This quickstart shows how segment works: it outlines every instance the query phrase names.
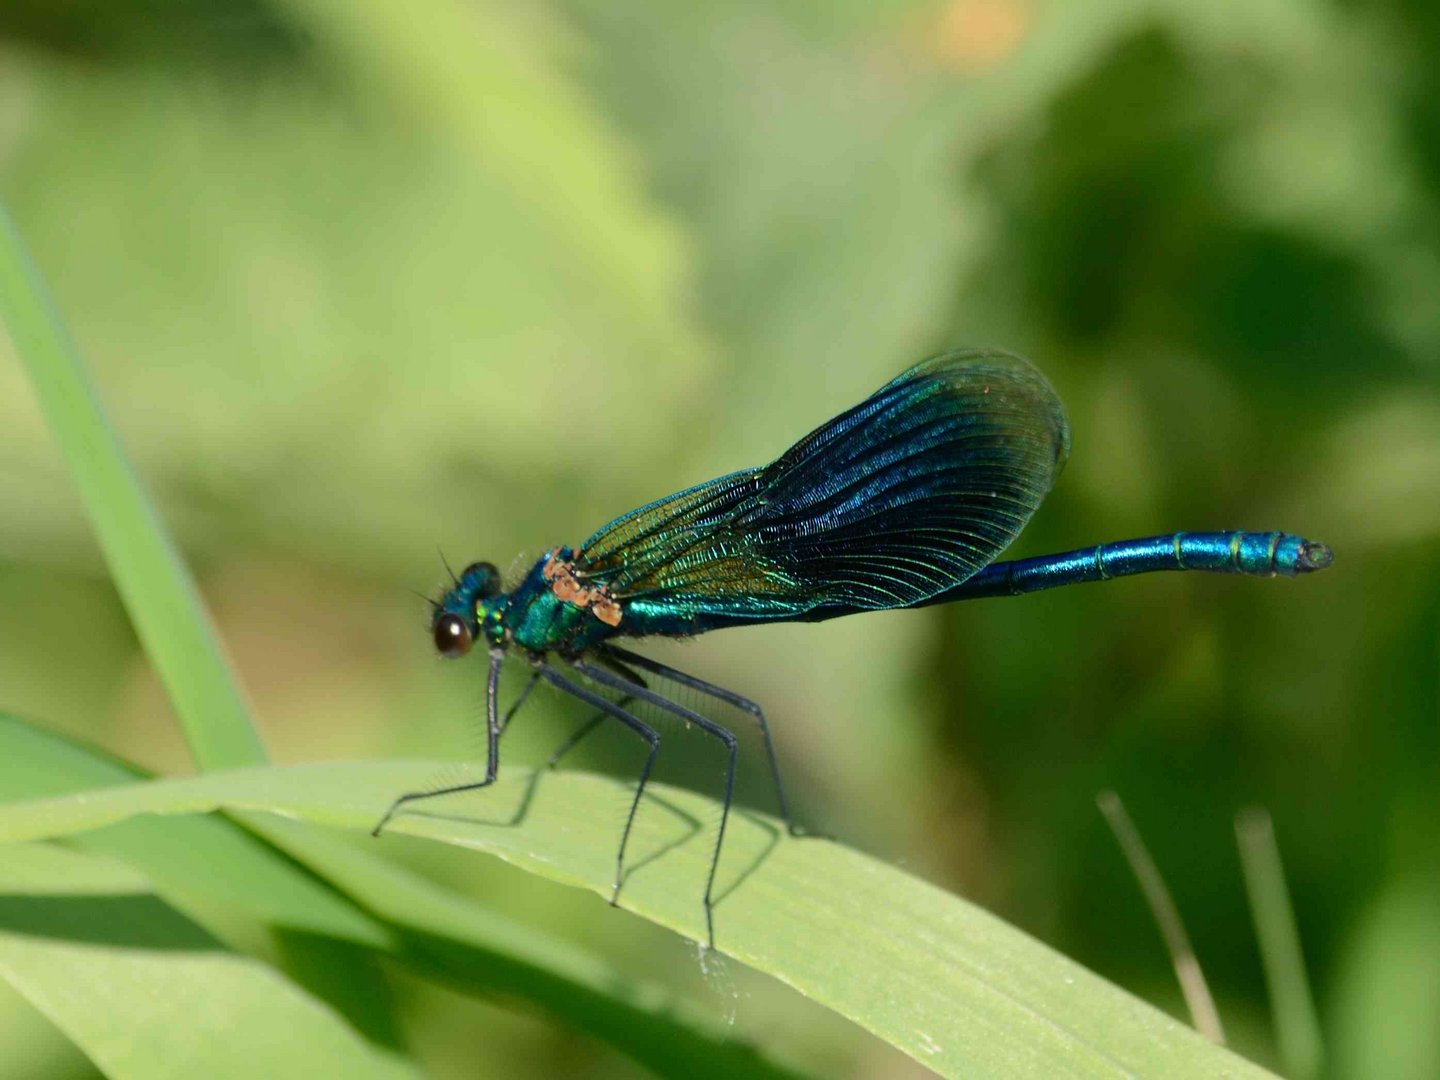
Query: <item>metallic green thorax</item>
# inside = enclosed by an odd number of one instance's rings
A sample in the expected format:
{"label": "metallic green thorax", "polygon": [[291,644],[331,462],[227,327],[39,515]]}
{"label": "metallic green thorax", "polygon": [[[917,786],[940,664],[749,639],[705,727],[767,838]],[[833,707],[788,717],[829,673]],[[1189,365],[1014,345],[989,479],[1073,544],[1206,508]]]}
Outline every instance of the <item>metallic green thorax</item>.
{"label": "metallic green thorax", "polygon": [[560,548],[539,559],[516,588],[508,593],[486,591],[491,582],[483,575],[472,575],[469,570],[441,602],[440,611],[455,613],[470,622],[475,638],[501,648],[512,644],[537,652],[559,651],[563,653],[581,652],[624,630],[604,624],[585,607],[559,599],[544,571],[556,560],[567,563],[575,556],[570,548]]}

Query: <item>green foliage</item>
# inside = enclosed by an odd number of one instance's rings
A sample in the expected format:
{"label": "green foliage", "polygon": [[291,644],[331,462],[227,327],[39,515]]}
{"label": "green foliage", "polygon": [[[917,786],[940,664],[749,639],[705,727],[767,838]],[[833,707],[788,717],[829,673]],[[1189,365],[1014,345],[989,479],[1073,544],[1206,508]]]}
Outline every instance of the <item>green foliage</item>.
{"label": "green foliage", "polygon": [[368,1044],[324,1003],[302,992],[268,964],[235,953],[151,892],[143,876],[105,859],[43,845],[8,845],[0,875],[0,971],[111,1077],[184,1077],[202,1073],[217,1077],[345,1075],[359,1077],[394,1078],[418,1075],[410,1064]]}
{"label": "green foliage", "polygon": [[[420,973],[473,995],[518,997],[615,1046],[664,1075],[786,1077],[795,1075],[764,1060],[705,1014],[654,985],[630,979],[587,951],[552,939],[466,901],[377,856],[262,814],[245,828],[217,817],[129,820],[76,837],[74,843],[107,861],[120,861],[139,872],[155,894],[217,935],[253,950],[268,926],[290,943],[286,972],[320,961],[308,974],[326,978],[324,998],[372,1040],[387,1042],[394,1020],[385,985],[372,976],[369,960],[349,949],[389,956]],[[0,790],[12,799],[76,790],[82,802],[90,790],[139,780],[136,771],[78,744],[9,718],[0,717]]]}
{"label": "green foliage", "polygon": [[[922,882],[825,840],[786,840],[778,821],[744,814],[728,837],[717,932],[725,954],[760,968],[877,1033],[944,1076],[1267,1076],[984,912]],[[436,774],[437,765],[376,763],[243,771],[100,790],[16,805],[0,810],[0,841],[11,843],[68,836],[146,815],[263,810],[327,826],[368,829],[386,803],[375,792],[415,790]],[[512,768],[495,788],[395,819],[392,829],[493,854],[537,874],[608,896],[611,878],[610,822],[592,808],[625,801],[629,786],[587,774],[542,774]],[[701,825],[719,809],[710,800],[676,789],[660,789],[632,835],[636,864],[623,890],[625,907],[697,940],[704,937],[699,903],[711,845]]]}

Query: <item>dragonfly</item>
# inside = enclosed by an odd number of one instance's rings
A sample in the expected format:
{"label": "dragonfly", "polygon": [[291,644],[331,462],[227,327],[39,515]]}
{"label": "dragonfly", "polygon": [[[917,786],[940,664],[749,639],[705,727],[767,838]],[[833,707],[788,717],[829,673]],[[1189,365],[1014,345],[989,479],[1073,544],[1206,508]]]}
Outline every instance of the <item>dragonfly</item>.
{"label": "dragonfly", "polygon": [[[647,674],[736,709],[758,725],[783,825],[797,837],[769,724],[760,704],[625,647],[620,642],[649,637],[686,638],[723,628],[778,622],[816,622],[870,611],[924,607],[984,597],[1007,596],[1158,571],[1201,571],[1262,577],[1295,577],[1325,568],[1333,561],[1329,546],[1282,532],[1221,531],[1185,532],[1106,543],[1052,555],[995,562],[1026,525],[1060,474],[1071,447],[1068,421],[1057,391],[1029,361],[1000,349],[960,349],[929,358],[901,373],[862,402],[818,427],[768,465],[734,472],[642,506],[611,521],[578,547],[554,546],[508,589],[494,563],[473,562],[432,605],[431,634],[439,655],[458,659],[482,644],[489,663],[486,693],[487,761],[483,780],[399,795],[373,830],[376,836],[397,813],[421,801],[483,788],[497,780],[500,736],[541,681],[585,703],[595,712],[550,758],[551,767],[607,719],[620,723],[648,746],[617,849],[610,903],[618,904],[631,830],[661,748],[661,734],[641,716],[641,705],[669,714],[718,742],[726,756],[723,801],[702,900],[708,946],[714,948],[714,885],[734,793],[739,741],[733,730],[653,689]],[[530,678],[503,716],[498,708],[502,660],[514,651],[531,664]]]}

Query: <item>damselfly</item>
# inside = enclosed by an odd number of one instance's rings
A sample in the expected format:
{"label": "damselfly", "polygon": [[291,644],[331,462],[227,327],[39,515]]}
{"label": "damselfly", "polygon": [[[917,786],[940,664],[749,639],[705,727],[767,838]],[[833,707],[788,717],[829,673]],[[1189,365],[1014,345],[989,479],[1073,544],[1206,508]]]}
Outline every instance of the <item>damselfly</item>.
{"label": "damselfly", "polygon": [[[816,429],[767,466],[735,472],[641,507],[610,522],[578,547],[552,548],[508,591],[494,564],[470,564],[433,607],[434,646],[445,657],[461,657],[481,642],[488,652],[486,774],[481,781],[399,796],[376,827],[376,835],[399,809],[416,801],[487,786],[498,774],[500,734],[541,679],[597,710],[552,759],[552,764],[608,717],[626,726],[649,747],[617,847],[612,903],[619,898],[629,834],[662,743],[659,732],[637,714],[637,702],[671,714],[719,742],[727,755],[723,803],[703,897],[708,942],[714,944],[712,894],[734,789],[738,742],[732,730],[650,688],[643,671],[739,709],[754,719],[762,736],[782,819],[795,833],[766,716],[756,702],[622,647],[617,641],[648,636],[686,637],[721,628],[784,621],[817,621],[873,610],[912,608],[1164,570],[1194,570],[1288,578],[1329,566],[1333,556],[1325,545],[1280,532],[1192,532],[1108,543],[1061,554],[993,563],[1019,534],[1057,478],[1069,451],[1069,430],[1062,404],[1048,381],[1025,360],[999,350],[952,351],[913,366],[858,405]],[[497,705],[502,658],[514,648],[534,667],[529,681],[503,718]]]}

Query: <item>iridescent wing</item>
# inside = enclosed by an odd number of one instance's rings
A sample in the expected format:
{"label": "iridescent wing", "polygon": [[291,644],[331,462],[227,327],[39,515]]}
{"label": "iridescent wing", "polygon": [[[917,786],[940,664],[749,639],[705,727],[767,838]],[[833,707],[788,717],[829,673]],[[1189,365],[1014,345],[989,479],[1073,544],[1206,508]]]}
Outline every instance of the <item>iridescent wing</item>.
{"label": "iridescent wing", "polygon": [[1018,535],[1052,485],[1068,453],[1069,435],[1063,408],[1051,385],[1025,360],[993,349],[945,353],[910,368],[860,404],[811,432],[770,466],[731,474],[647,505],[610,523],[584,543],[576,567],[620,600],[644,600],[651,609],[673,604],[678,612],[760,618],[790,615],[826,608],[877,609],[908,606],[960,583],[994,559]]}

